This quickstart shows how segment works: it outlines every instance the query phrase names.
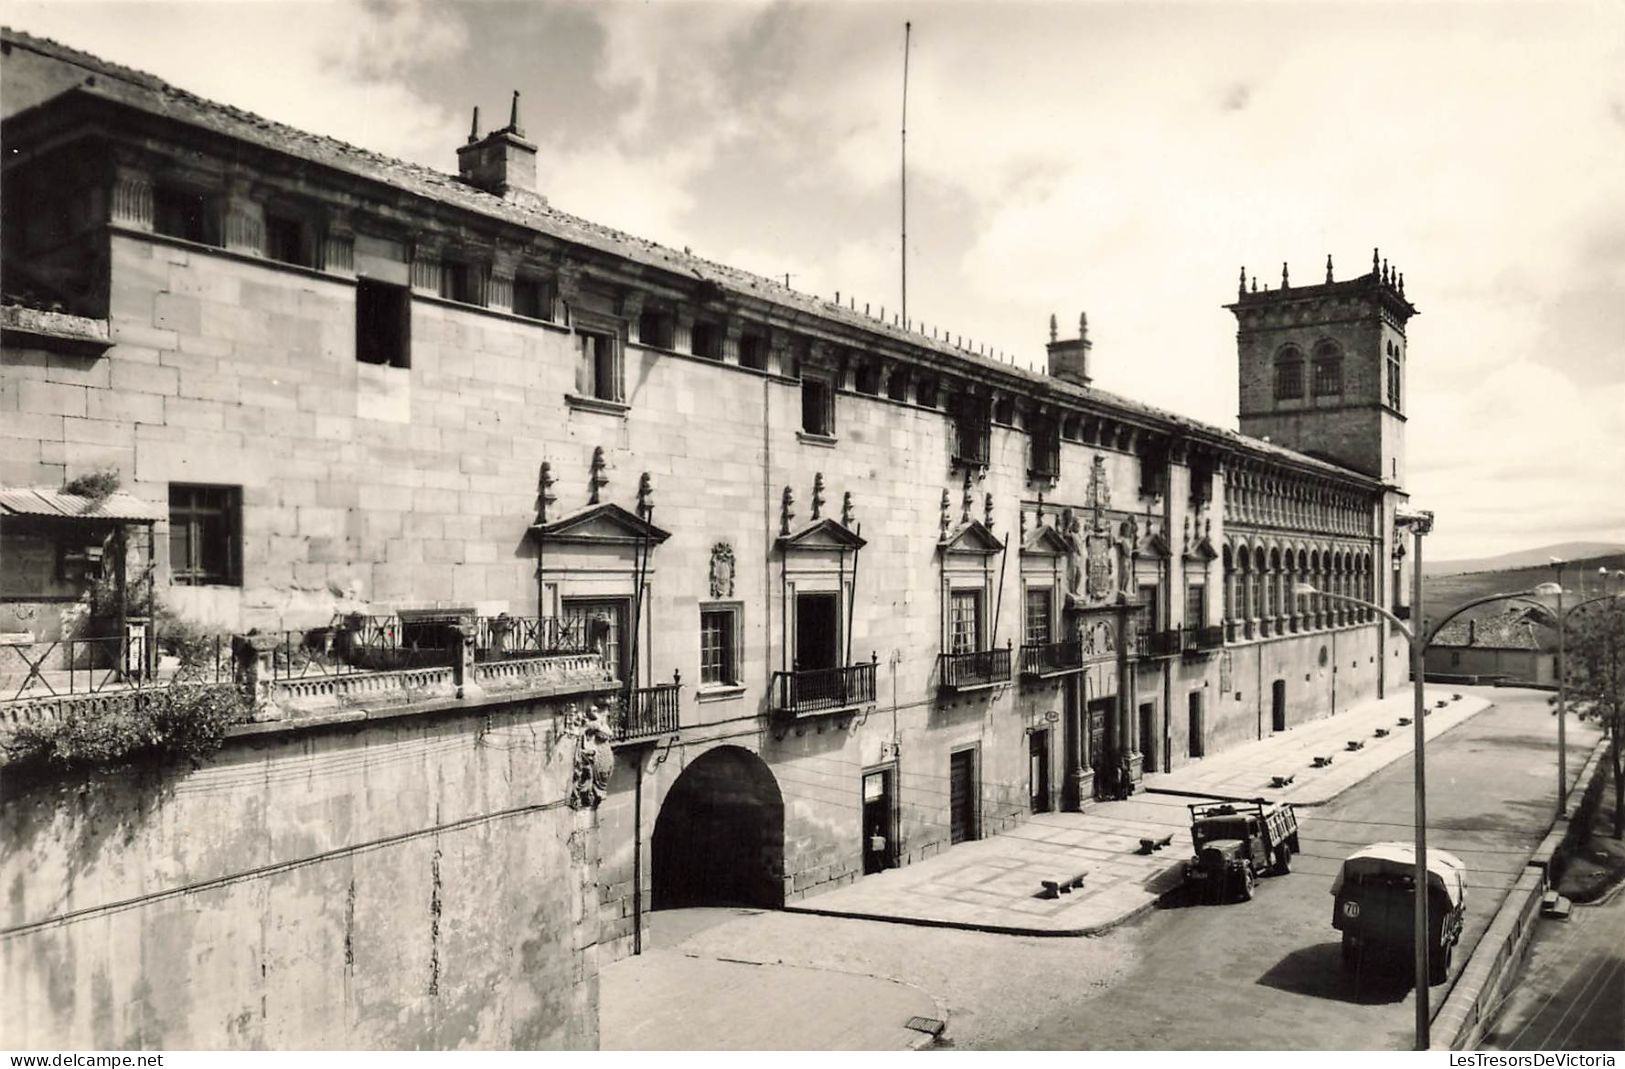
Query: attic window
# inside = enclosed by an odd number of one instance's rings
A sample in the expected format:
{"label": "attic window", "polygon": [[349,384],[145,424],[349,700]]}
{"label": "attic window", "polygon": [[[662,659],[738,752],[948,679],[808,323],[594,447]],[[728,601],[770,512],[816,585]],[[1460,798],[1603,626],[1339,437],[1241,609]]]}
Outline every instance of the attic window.
{"label": "attic window", "polygon": [[153,189],[153,228],[159,234],[199,243],[209,243],[209,201],[203,194],[170,186],[159,185]]}
{"label": "attic window", "polygon": [[869,363],[859,367],[855,377],[855,388],[858,393],[875,397],[880,391],[880,370],[877,364]]}
{"label": "attic window", "polygon": [[1013,399],[1005,398],[997,402],[993,408],[993,421],[1004,426],[1013,426],[1015,421]]}
{"label": "attic window", "polygon": [[305,227],[299,219],[292,216],[267,213],[264,226],[264,254],[268,259],[306,267],[313,266],[305,236]]}
{"label": "attic window", "polygon": [[758,370],[767,370],[768,339],[762,333],[748,332],[741,335],[739,343],[739,359],[742,367]]}
{"label": "attic window", "polygon": [[693,324],[691,350],[694,355],[713,360],[722,360],[722,331],[716,324],[704,321],[698,321]]}
{"label": "attic window", "polygon": [[916,403],[922,407],[935,409],[938,404],[938,385],[934,379],[925,378],[920,381],[917,392]]}
{"label": "attic window", "polygon": [[956,462],[969,465],[984,466],[988,463],[990,448],[990,406],[985,399],[968,396],[962,396],[955,408],[953,419],[954,438],[953,447],[953,458]]}
{"label": "attic window", "polygon": [[805,378],[802,382],[802,432],[831,438],[835,433],[834,412],[834,392],[829,382],[814,378]]}
{"label": "attic window", "polygon": [[646,346],[670,350],[674,348],[674,318],[669,311],[657,308],[643,310],[639,318],[638,325],[639,343]]}
{"label": "attic window", "polygon": [[907,402],[909,376],[905,368],[897,368],[892,374],[887,385],[887,396],[890,400],[898,402]]}
{"label": "attic window", "polygon": [[441,264],[441,278],[439,294],[443,299],[480,306],[484,305],[483,269],[479,265],[448,259]]}
{"label": "attic window", "polygon": [[554,290],[549,282],[540,278],[520,276],[514,280],[513,297],[513,311],[516,315],[543,321],[553,321]]}

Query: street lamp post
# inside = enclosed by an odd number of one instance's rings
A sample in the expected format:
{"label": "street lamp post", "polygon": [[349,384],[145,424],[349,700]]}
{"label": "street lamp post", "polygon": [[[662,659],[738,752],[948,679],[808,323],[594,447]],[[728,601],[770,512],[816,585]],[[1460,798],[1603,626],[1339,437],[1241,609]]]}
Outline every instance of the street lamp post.
{"label": "street lamp post", "polygon": [[1560,820],[1566,813],[1567,792],[1566,753],[1566,677],[1565,640],[1566,624],[1563,606],[1562,572],[1565,561],[1558,558],[1551,558],[1557,589],[1558,656],[1557,663],[1558,687],[1558,779],[1557,816]]}
{"label": "street lamp post", "polygon": [[[1405,637],[1410,647],[1413,690],[1414,834],[1415,841],[1413,938],[1416,1000],[1415,1049],[1426,1050],[1430,1047],[1428,902],[1424,719],[1426,712],[1423,659],[1426,641],[1388,609],[1362,599],[1320,591],[1310,584],[1296,584],[1293,592],[1299,596],[1319,594],[1323,598],[1352,603],[1375,611],[1386,619]],[[1409,528],[1413,535],[1412,618],[1420,621],[1423,617],[1422,564],[1422,538],[1432,530],[1433,513],[1425,512],[1396,513],[1395,528]]]}

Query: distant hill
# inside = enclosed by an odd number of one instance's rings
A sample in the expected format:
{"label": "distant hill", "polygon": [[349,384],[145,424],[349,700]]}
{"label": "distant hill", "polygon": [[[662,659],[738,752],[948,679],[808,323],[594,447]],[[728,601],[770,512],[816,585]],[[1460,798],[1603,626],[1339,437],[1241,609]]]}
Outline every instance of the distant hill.
{"label": "distant hill", "polygon": [[[1424,568],[1424,615],[1431,621],[1442,620],[1458,607],[1476,598],[1498,593],[1515,593],[1529,591],[1539,584],[1553,581],[1553,575],[1547,556],[1564,556],[1565,545],[1527,552],[1542,554],[1538,564],[1444,575],[1429,574],[1430,569]],[[1583,598],[1625,590],[1625,581],[1613,576],[1611,585],[1604,585],[1598,575],[1598,568],[1605,567],[1611,572],[1625,569],[1625,549],[1603,555],[1580,558],[1567,558],[1563,573],[1565,596],[1571,604]],[[1491,603],[1468,615],[1470,619],[1496,612],[1506,604]]]}
{"label": "distant hill", "polygon": [[[1424,576],[1457,574],[1470,572],[1497,571],[1535,566],[1548,566],[1551,557],[1557,557],[1578,566],[1587,558],[1598,558],[1625,553],[1625,545],[1600,542],[1569,542],[1522,550],[1488,558],[1433,561],[1424,561]],[[1592,572],[1600,565],[1600,561],[1591,564]]]}

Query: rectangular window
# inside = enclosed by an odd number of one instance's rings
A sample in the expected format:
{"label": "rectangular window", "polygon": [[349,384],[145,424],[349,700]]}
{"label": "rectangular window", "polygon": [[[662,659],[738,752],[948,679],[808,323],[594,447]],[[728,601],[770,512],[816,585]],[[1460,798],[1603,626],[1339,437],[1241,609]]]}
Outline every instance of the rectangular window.
{"label": "rectangular window", "polygon": [[988,463],[990,442],[990,406],[985,399],[964,396],[960,398],[954,418],[954,459],[962,463],[984,466]]}
{"label": "rectangular window", "polygon": [[1054,478],[1060,474],[1060,440],[1059,425],[1052,420],[1035,420],[1029,427],[1029,474],[1041,478]]}
{"label": "rectangular window", "polygon": [[1051,641],[1051,628],[1053,592],[1050,588],[1028,588],[1025,597],[1025,642],[1030,645],[1048,645]]}
{"label": "rectangular window", "polygon": [[922,378],[919,383],[916,394],[916,402],[920,407],[935,409],[938,405],[939,390],[937,382],[929,378]]}
{"label": "rectangular window", "polygon": [[268,259],[308,267],[312,265],[304,237],[304,226],[298,218],[267,214],[264,227],[265,255]]}
{"label": "rectangular window", "polygon": [[834,406],[834,394],[829,382],[811,378],[802,380],[802,430],[809,434],[831,437],[835,434]]}
{"label": "rectangular window", "polygon": [[1304,367],[1301,359],[1288,359],[1277,363],[1275,370],[1275,396],[1277,400],[1290,399],[1302,399],[1304,392]]}
{"label": "rectangular window", "polygon": [[768,340],[764,335],[757,333],[743,333],[739,343],[739,356],[741,367],[757,370],[766,370],[768,361]]}
{"label": "rectangular window", "polygon": [[356,357],[359,362],[405,368],[410,367],[410,293],[409,288],[367,279],[359,279],[356,291]]}
{"label": "rectangular window", "polygon": [[1160,596],[1158,585],[1151,584],[1139,586],[1139,602],[1143,607],[1140,619],[1141,634],[1155,634],[1161,629],[1159,607]]}
{"label": "rectangular window", "polygon": [[877,364],[870,363],[860,366],[856,371],[854,384],[856,392],[874,397],[880,393],[880,383],[881,369]]}
{"label": "rectangular window", "polygon": [[1387,400],[1390,407],[1401,409],[1401,367],[1397,356],[1391,353],[1386,360],[1387,376]]}
{"label": "rectangular window", "polygon": [[674,348],[674,319],[669,311],[658,309],[649,309],[642,312],[639,319],[639,344],[669,350]]}
{"label": "rectangular window", "polygon": [[1205,620],[1205,585],[1199,584],[1192,584],[1187,586],[1186,591],[1184,627],[1191,629],[1203,627]]}
{"label": "rectangular window", "polygon": [[722,345],[723,333],[720,327],[713,323],[702,321],[698,321],[693,324],[691,335],[691,350],[694,355],[715,360],[722,359]]}
{"label": "rectangular window", "polygon": [[720,686],[737,684],[739,680],[736,650],[737,622],[737,610],[730,608],[702,609],[700,616],[700,681],[702,685]]}
{"label": "rectangular window", "polygon": [[1343,393],[1342,376],[1342,364],[1341,357],[1317,357],[1313,366],[1313,391],[1316,396],[1335,396]]}
{"label": "rectangular window", "polygon": [[562,607],[564,619],[570,628],[579,630],[584,639],[597,641],[606,666],[613,672],[618,680],[625,681],[627,668],[625,640],[629,601],[625,599],[572,599],[566,598]]}
{"label": "rectangular window", "polygon": [[520,276],[514,280],[513,299],[513,311],[516,315],[543,321],[553,321],[554,294],[551,284],[544,279]]}
{"label": "rectangular window", "polygon": [[951,596],[950,609],[950,652],[955,653],[973,652],[981,649],[982,634],[981,619],[982,591],[954,591]]}
{"label": "rectangular window", "polygon": [[184,585],[241,585],[241,492],[239,487],[171,484],[169,518],[170,567],[173,582]]}
{"label": "rectangular window", "polygon": [[1188,694],[1188,757],[1199,758],[1203,756],[1205,751],[1205,731],[1202,694],[1198,690]]}
{"label": "rectangular window", "polygon": [[483,266],[448,259],[442,262],[439,295],[444,299],[484,307]]}
{"label": "rectangular window", "polygon": [[620,369],[619,339],[612,333],[578,329],[576,333],[578,352],[578,392],[581,396],[616,402],[622,401],[622,389]]}
{"label": "rectangular window", "polygon": [[158,186],[153,190],[154,229],[157,233],[199,243],[209,243],[209,200],[202,194],[165,186]]}

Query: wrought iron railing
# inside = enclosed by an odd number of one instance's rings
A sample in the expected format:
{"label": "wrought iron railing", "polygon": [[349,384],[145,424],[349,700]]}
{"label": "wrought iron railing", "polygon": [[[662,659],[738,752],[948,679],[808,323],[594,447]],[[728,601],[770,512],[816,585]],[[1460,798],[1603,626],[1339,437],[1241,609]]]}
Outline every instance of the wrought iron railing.
{"label": "wrought iron railing", "polygon": [[1211,627],[1187,627],[1182,630],[1182,649],[1187,652],[1202,652],[1222,647],[1224,643],[1224,625],[1216,625]]}
{"label": "wrought iron railing", "polygon": [[982,650],[939,654],[939,675],[942,686],[957,688],[980,686],[1009,681],[1011,677],[1012,651],[1008,646],[1001,649]]}
{"label": "wrought iron railing", "polygon": [[67,638],[37,642],[0,642],[0,702],[94,694],[107,691],[166,685],[176,682],[208,683],[230,681],[232,674],[229,640],[223,636],[192,639],[173,651],[161,641],[154,642],[145,629],[136,629],[124,635],[95,638]]}
{"label": "wrought iron railing", "polygon": [[1161,657],[1178,655],[1182,648],[1182,633],[1178,630],[1140,630],[1136,637],[1136,652],[1141,657]]}
{"label": "wrought iron railing", "polygon": [[[451,665],[457,655],[459,617],[407,617],[351,614],[331,626],[278,633],[272,659],[274,679],[292,679],[370,671],[391,671]],[[513,617],[505,615],[468,618],[473,627],[476,663],[590,652],[585,618]]]}
{"label": "wrought iron railing", "polygon": [[681,686],[679,674],[674,673],[674,682],[631,690],[629,700],[623,700],[616,731],[616,741],[625,741],[658,735],[674,733],[678,730]]}
{"label": "wrought iron railing", "polygon": [[1064,642],[1023,645],[1020,652],[1020,670],[1024,676],[1046,676],[1081,668],[1083,664],[1083,650],[1081,641],[1073,640]]}
{"label": "wrought iron railing", "polygon": [[773,681],[773,710],[798,716],[846,709],[874,701],[877,660],[842,667],[774,672]]}
{"label": "wrought iron railing", "polygon": [[476,657],[482,661],[591,651],[587,617],[523,617],[505,615],[476,617]]}

